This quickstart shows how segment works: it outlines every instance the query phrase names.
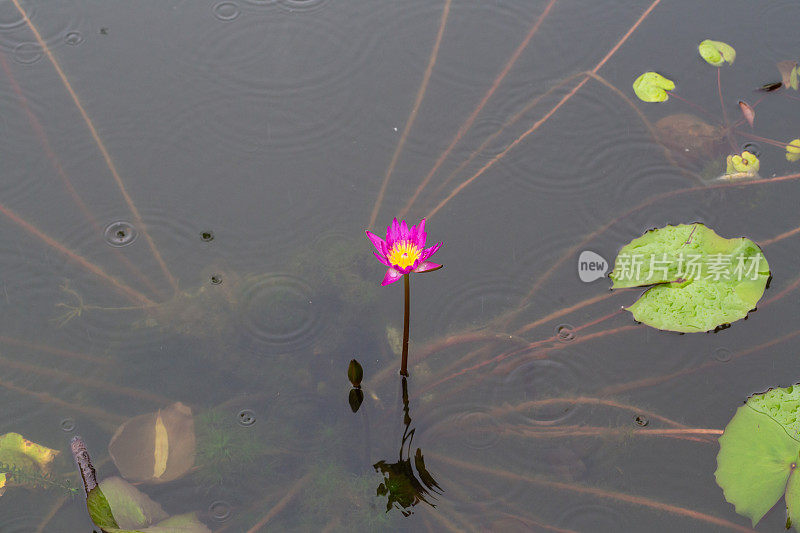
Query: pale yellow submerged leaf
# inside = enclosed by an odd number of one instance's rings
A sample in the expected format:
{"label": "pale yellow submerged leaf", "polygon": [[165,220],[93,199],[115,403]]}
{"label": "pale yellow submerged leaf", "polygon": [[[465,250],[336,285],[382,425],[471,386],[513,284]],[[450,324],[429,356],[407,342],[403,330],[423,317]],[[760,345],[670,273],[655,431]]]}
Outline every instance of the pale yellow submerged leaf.
{"label": "pale yellow submerged leaf", "polygon": [[120,473],[126,480],[158,483],[171,481],[182,476],[191,469],[194,464],[196,449],[194,425],[191,409],[184,404],[178,402],[155,413],[140,415],[130,419],[117,429],[109,445],[109,453]]}
{"label": "pale yellow submerged leaf", "polygon": [[154,465],[153,478],[159,478],[165,473],[167,465],[167,460],[169,453],[169,439],[160,410],[156,418],[155,427]]}

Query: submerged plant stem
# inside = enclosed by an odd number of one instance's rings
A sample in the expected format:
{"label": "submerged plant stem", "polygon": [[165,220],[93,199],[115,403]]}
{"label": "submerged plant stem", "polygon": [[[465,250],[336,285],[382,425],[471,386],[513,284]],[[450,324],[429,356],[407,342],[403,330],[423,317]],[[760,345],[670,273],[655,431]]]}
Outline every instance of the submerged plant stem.
{"label": "submerged plant stem", "polygon": [[404,274],[404,299],[405,303],[404,308],[404,328],[403,333],[402,356],[400,375],[408,376],[407,364],[408,362],[408,350],[410,327],[410,274]]}
{"label": "submerged plant stem", "polygon": [[546,7],[533,24],[528,33],[509,58],[504,67],[495,79],[476,107],[462,124],[451,142],[438,158],[429,172],[419,185],[398,216],[402,218],[410,209],[419,195],[425,188],[463,136],[472,126],[477,117],[509,72],[536,33],[557,0],[550,0]]}
{"label": "submerged plant stem", "polygon": [[407,120],[399,141],[387,170],[371,214],[368,227],[372,228],[375,223],[390,179],[403,148],[411,128],[414,122],[426,92],[427,86],[437,59],[439,48],[442,40],[448,17],[452,0],[445,0],[445,4],[443,10],[438,31],[421,84],[418,90],[412,110]]}
{"label": "submerged plant stem", "polygon": [[8,368],[12,368],[26,372],[60,380],[78,385],[87,388],[95,389],[106,393],[148,401],[162,405],[168,405],[174,403],[172,400],[156,393],[145,391],[126,386],[109,384],[102,381],[76,376],[67,372],[51,368],[45,368],[34,365],[13,360],[0,356],[0,365]]}
{"label": "submerged plant stem", "polygon": [[[45,130],[40,122],[28,105],[27,99],[9,67],[6,56],[0,50],[0,64],[10,83],[26,115],[31,126],[38,138],[47,157],[59,178],[76,205],[81,211],[87,221],[92,227],[97,237],[102,236],[103,230],[96,219],[91,213],[68,177],[58,157],[52,148]],[[153,293],[160,296],[159,291],[148,277],[126,256],[122,252],[119,248],[114,248],[115,255],[125,266],[133,274]]]}
{"label": "submerged plant stem", "polygon": [[43,403],[50,404],[67,411],[80,412],[89,416],[96,420],[102,420],[108,423],[108,429],[112,430],[126,419],[124,417],[111,414],[98,408],[73,403],[62,400],[44,392],[31,391],[14,383],[0,379],[0,387],[4,388],[17,394],[21,394],[31,396]]}
{"label": "submerged plant stem", "polygon": [[740,525],[718,517],[683,507],[665,503],[645,497],[574,483],[559,482],[537,477],[520,474],[513,472],[479,465],[462,461],[443,455],[428,452],[427,456],[440,462],[445,463],[466,471],[494,476],[509,481],[527,483],[549,489],[566,491],[641,506],[681,517],[708,523],[742,532],[752,532],[751,528]]}
{"label": "submerged plant stem", "polygon": [[537,400],[531,400],[518,404],[505,406],[496,408],[488,413],[492,416],[503,416],[512,412],[520,412],[539,407],[544,407],[553,405],[566,404],[576,405],[580,404],[587,405],[599,405],[629,411],[633,413],[645,416],[650,420],[661,422],[674,428],[685,429],[689,426],[640,407],[606,398],[579,396],[577,397],[549,398]]}
{"label": "submerged plant stem", "polygon": [[38,238],[81,266],[88,271],[103,279],[138,305],[155,306],[156,304],[146,296],[132,288],[115,277],[107,273],[101,268],[78,254],[69,249],[22,218],[13,211],[1,204],[0,205],[0,212],[13,222],[32,235]]}
{"label": "submerged plant stem", "polygon": [[[587,83],[591,76],[586,75],[549,111],[503,150],[493,157],[474,174],[455,188],[424,217],[430,219],[453,198],[511,151],[526,138],[549,120],[549,118]],[[660,2],[660,0],[654,0],[648,8],[605,56],[596,65],[591,72],[597,73],[620,48]]]}
{"label": "submerged plant stem", "polygon": [[311,473],[309,473],[304,476],[295,482],[291,488],[286,493],[254,526],[247,530],[247,533],[256,533],[260,531],[292,501],[308,482],[311,478]]}
{"label": "submerged plant stem", "polygon": [[20,4],[18,0],[11,0],[33,34],[36,40],[55,69],[59,77],[85,122],[107,165],[122,195],[124,200],[131,212],[137,225],[163,272],[175,291],[179,290],[177,281],[170,272],[147,229],[139,212],[128,193],[126,188],[114,164],[112,159],[95,126],[82,104],[60,65],[38,30]]}
{"label": "submerged plant stem", "polygon": [[96,364],[109,364],[109,359],[63,349],[51,347],[46,345],[40,344],[0,335],[0,342],[5,344],[43,352],[70,359],[80,360]]}

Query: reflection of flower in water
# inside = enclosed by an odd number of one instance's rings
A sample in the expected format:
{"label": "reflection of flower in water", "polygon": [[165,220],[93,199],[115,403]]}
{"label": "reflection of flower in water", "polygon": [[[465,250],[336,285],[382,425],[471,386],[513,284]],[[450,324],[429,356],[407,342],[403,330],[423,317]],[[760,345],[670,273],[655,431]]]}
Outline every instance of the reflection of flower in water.
{"label": "reflection of flower in water", "polygon": [[[431,492],[441,494],[443,491],[428,471],[420,447],[415,451],[413,468],[410,453],[415,429],[410,429],[410,419],[406,377],[402,381],[402,386],[404,410],[404,431],[401,444],[399,460],[393,464],[382,460],[373,465],[376,471],[382,473],[384,478],[377,488],[377,495],[387,497],[386,513],[394,507],[399,509],[405,517],[413,513],[410,508],[423,501],[434,508],[436,506],[426,498]],[[404,452],[407,457],[404,460]]]}

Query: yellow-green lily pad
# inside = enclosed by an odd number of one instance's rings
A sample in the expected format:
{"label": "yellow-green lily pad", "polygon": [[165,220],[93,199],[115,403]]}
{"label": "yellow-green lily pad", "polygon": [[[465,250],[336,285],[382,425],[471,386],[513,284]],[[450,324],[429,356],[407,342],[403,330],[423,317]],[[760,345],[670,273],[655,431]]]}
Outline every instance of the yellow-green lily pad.
{"label": "yellow-green lily pad", "polygon": [[800,160],[800,139],[794,139],[787,144],[786,151],[786,159],[791,162],[794,162]]}
{"label": "yellow-green lily pad", "polygon": [[734,505],[737,513],[749,517],[754,527],[785,493],[788,517],[794,525],[800,524],[800,477],[796,473],[800,451],[800,440],[798,440],[800,399],[800,386],[772,389],[764,393],[753,395],[741,406],[728,424],[719,440],[720,448],[717,458],[716,481],[723,490],[726,501]]}
{"label": "yellow-green lily pad", "polygon": [[8,483],[16,481],[12,476],[2,470],[2,464],[11,469],[29,470],[38,473],[46,474],[54,458],[59,452],[26,439],[18,433],[6,433],[0,437],[0,496],[4,492]]}
{"label": "yellow-green lily pad", "polygon": [[634,91],[638,98],[646,102],[662,102],[668,100],[669,96],[666,91],[670,91],[675,89],[675,85],[673,81],[655,72],[650,71],[642,74],[634,81],[633,86]]}
{"label": "yellow-green lily pad", "polygon": [[728,239],[721,237],[702,223],[684,224],[651,230],[623,247],[616,258],[614,269],[609,275],[615,288],[651,286],[636,302],[627,308],[636,320],[658,329],[681,332],[705,332],[746,317],[763,295],[770,273],[767,261],[760,249],[752,240],[743,237]]}
{"label": "yellow-green lily pad", "polygon": [[748,151],[743,151],[740,155],[736,154],[727,156],[726,163],[726,174],[737,174],[741,173],[752,174],[756,174],[760,167],[760,163],[758,157]]}
{"label": "yellow-green lily pad", "polygon": [[710,64],[717,67],[721,66],[726,62],[733,65],[736,55],[735,49],[724,42],[709,40],[708,39],[701,42],[698,47],[698,51],[703,59]]}

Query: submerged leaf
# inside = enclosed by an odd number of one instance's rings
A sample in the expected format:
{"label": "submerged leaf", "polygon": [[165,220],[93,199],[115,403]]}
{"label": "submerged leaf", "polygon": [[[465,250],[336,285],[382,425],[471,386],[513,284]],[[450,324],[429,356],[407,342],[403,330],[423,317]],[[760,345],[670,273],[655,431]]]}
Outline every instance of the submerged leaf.
{"label": "submerged leaf", "polygon": [[99,486],[106,498],[118,527],[125,529],[133,529],[147,527],[155,523],[168,518],[168,514],[163,510],[161,506],[128,482],[119,477],[111,477],[101,481]]}
{"label": "submerged leaf", "polygon": [[194,464],[196,447],[193,416],[189,407],[179,402],[157,412],[138,416],[130,419],[118,428],[109,445],[109,452],[115,464],[124,478],[133,481],[142,481],[159,483],[177,479],[190,470]]}
{"label": "submerged leaf", "polygon": [[210,533],[210,529],[199,521],[195,512],[169,517],[163,510],[160,505],[129,483],[118,477],[114,477],[104,480],[87,495],[87,505],[92,521],[106,533]]}
{"label": "submerged leaf", "polygon": [[673,81],[660,75],[659,73],[652,72],[646,72],[641,75],[634,81],[633,86],[634,91],[638,98],[646,102],[662,102],[668,100],[669,97],[666,91],[670,91],[675,89],[675,85]]}
{"label": "submerged leaf", "polygon": [[709,40],[704,40],[699,44],[698,49],[701,56],[705,61],[714,66],[721,66],[726,62],[733,65],[736,55],[734,48],[724,42]]}
{"label": "submerged leaf", "polygon": [[800,139],[794,139],[787,144],[786,151],[786,159],[791,162],[795,161],[800,160]]}
{"label": "submerged leaf", "polygon": [[789,61],[782,61],[777,64],[778,69],[782,77],[782,82],[784,86],[797,90],[798,88],[798,66],[796,61],[787,60]]}
{"label": "submerged leaf", "polygon": [[754,108],[747,103],[741,100],[738,103],[741,111],[745,119],[752,128],[754,124],[755,114]]}
{"label": "submerged leaf", "polygon": [[786,491],[787,514],[791,522],[800,523],[798,504],[800,500],[800,476],[795,474],[800,448],[798,437],[798,409],[800,405],[800,386],[791,386],[786,388],[776,388],[749,398],[744,406],[740,406],[720,438],[720,450],[717,457],[716,481],[723,490],[726,500],[734,505],[738,513],[751,518],[754,527]]}
{"label": "submerged leaf", "polygon": [[90,491],[87,496],[87,507],[90,517],[94,523],[105,531],[114,528],[120,527],[114,518],[109,502],[101,489],[98,485]]}
{"label": "submerged leaf", "polygon": [[702,224],[670,226],[649,231],[622,248],[616,259],[614,268],[610,275],[614,288],[636,287],[652,285],[634,304],[627,308],[636,320],[658,329],[682,332],[704,332],[746,317],[763,295],[769,275],[769,266],[759,247],[751,240],[744,238],[724,239]]}

